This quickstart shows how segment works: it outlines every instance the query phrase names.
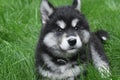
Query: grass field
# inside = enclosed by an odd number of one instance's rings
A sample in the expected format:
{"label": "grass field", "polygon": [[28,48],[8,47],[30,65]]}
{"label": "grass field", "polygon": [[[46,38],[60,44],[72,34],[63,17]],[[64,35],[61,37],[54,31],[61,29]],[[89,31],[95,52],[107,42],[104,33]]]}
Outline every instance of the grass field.
{"label": "grass field", "polygon": [[[35,49],[39,34],[39,33],[41,26],[40,18],[39,5],[40,1],[38,0],[0,0],[0,80],[35,80],[34,58],[35,53]],[[106,53],[108,56],[110,60],[113,80],[120,80],[120,0],[82,0],[82,11],[86,16],[89,22],[92,31],[94,31],[98,29],[103,29],[108,31],[111,37],[111,39],[104,45]],[[66,5],[70,5],[72,1],[73,0],[50,0],[55,6]],[[87,80],[105,80],[107,79],[103,79],[98,75],[94,72],[93,68],[89,70],[90,73]]]}

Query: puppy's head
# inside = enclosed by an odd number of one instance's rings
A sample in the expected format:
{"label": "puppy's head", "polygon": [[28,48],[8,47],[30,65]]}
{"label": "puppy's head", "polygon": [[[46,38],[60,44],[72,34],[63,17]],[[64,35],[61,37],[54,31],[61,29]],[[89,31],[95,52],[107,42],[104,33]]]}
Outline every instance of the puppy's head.
{"label": "puppy's head", "polygon": [[40,10],[41,8],[41,12],[43,28],[42,30],[44,35],[43,38],[43,42],[50,50],[51,48],[52,53],[54,53],[54,55],[61,56],[70,56],[76,54],[80,49],[83,45],[84,44],[88,43],[90,37],[89,28],[88,24],[85,18],[81,13],[80,10],[81,4],[80,0],[75,0],[73,1],[73,5],[69,6],[60,7],[56,8],[51,5],[47,0],[42,0]]}

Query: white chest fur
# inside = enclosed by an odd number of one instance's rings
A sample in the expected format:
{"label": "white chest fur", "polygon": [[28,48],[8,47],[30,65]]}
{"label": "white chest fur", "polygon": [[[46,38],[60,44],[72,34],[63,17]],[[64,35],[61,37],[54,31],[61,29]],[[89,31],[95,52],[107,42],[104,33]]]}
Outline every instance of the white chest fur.
{"label": "white chest fur", "polygon": [[72,63],[68,63],[64,65],[60,66],[57,65],[52,62],[50,57],[49,56],[45,54],[44,56],[43,54],[43,57],[44,61],[47,66],[48,67],[53,71],[45,70],[40,66],[39,67],[39,72],[42,76],[47,77],[51,79],[65,79],[70,77],[74,77],[80,74],[83,70],[82,66],[74,65],[74,67],[72,67]]}

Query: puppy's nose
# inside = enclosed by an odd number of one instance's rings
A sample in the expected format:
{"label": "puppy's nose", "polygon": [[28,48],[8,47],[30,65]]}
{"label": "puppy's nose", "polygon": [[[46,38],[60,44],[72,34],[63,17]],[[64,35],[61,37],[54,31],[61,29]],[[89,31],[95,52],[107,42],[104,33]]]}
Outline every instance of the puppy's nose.
{"label": "puppy's nose", "polygon": [[74,46],[76,44],[77,40],[73,38],[72,38],[68,40],[68,42],[70,46]]}

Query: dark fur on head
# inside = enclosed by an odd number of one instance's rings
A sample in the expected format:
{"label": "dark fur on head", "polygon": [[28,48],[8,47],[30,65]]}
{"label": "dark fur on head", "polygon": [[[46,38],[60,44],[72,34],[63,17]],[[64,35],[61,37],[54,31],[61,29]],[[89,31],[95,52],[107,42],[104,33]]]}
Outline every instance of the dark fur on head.
{"label": "dark fur on head", "polygon": [[[88,55],[90,55],[90,58],[93,62],[95,66],[100,72],[104,70],[101,69],[103,68],[108,71],[109,71],[109,66],[108,61],[105,54],[103,47],[102,48],[101,38],[104,39],[106,39],[100,35],[106,33],[103,31],[98,31],[94,33],[91,33],[89,27],[89,25],[85,17],[81,12],[80,7],[81,7],[81,3],[80,0],[73,0],[73,5],[71,6],[65,6],[56,8],[46,0],[42,0],[40,9],[41,11],[42,23],[42,27],[36,51],[36,65],[37,71],[42,77],[46,77],[50,79],[56,79],[63,80],[61,79],[71,80],[75,80],[75,78],[81,74],[85,73],[85,69],[84,68],[88,60]],[[88,49],[90,51],[87,53]],[[79,60],[79,65],[78,63]]]}

